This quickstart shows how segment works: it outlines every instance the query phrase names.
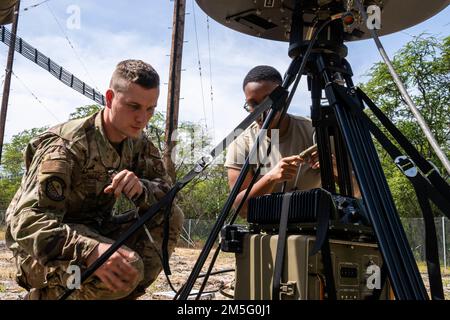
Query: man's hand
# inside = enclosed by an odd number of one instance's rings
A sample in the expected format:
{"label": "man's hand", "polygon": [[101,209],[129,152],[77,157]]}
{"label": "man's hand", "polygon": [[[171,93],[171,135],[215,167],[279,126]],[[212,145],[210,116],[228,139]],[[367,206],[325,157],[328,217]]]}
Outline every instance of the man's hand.
{"label": "man's hand", "polygon": [[[109,258],[100,268],[98,268],[94,274],[113,292],[122,291],[128,291],[132,290],[134,285],[135,285],[139,275],[138,270],[135,269],[130,262],[138,258],[134,252],[121,248],[112,255]],[[88,267],[106,251],[111,245],[104,243],[100,243],[92,252],[88,257],[86,261]]]}
{"label": "man's hand", "polygon": [[292,180],[296,176],[299,165],[304,161],[297,155],[288,157],[282,158],[274,168],[267,173],[267,175],[272,182],[279,183],[286,181]]}
{"label": "man's hand", "polygon": [[139,179],[134,173],[126,169],[113,176],[111,184],[107,186],[104,190],[105,193],[114,193],[115,198],[118,198],[122,192],[130,199],[140,196],[143,191],[143,184]]}
{"label": "man's hand", "polygon": [[320,167],[319,159],[319,155],[317,151],[316,151],[312,153],[307,162],[309,162],[308,163],[312,169],[319,169]]}
{"label": "man's hand", "polygon": [[[308,163],[312,169],[319,169],[320,167],[319,159],[319,155],[317,151],[313,153],[312,153],[308,160]],[[333,173],[335,177],[338,177],[337,169],[337,165],[336,158],[333,153],[332,155],[331,153],[333,168]]]}

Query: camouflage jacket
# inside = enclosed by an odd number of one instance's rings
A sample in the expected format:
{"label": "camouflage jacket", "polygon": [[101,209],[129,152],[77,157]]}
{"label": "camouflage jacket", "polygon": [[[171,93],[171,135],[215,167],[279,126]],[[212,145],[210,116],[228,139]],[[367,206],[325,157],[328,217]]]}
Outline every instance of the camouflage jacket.
{"label": "camouflage jacket", "polygon": [[[20,187],[9,206],[6,215],[7,228],[6,237],[7,244],[15,254],[31,256],[43,265],[51,266],[63,261],[72,264],[83,265],[86,258],[98,243],[94,240],[79,234],[69,227],[73,223],[88,225],[103,235],[112,227],[108,223],[115,200],[113,194],[106,194],[102,191],[111,181],[111,171],[119,172],[125,169],[132,171],[140,178],[144,186],[144,191],[134,203],[143,211],[156,201],[155,194],[157,188],[166,192],[170,185],[170,179],[166,172],[158,150],[143,134],[137,141],[130,138],[122,141],[120,153],[112,146],[106,137],[102,123],[103,112],[99,112],[87,118],[70,121],[54,127],[30,141],[24,154],[26,171]],[[162,219],[162,214],[158,214],[154,219]]]}

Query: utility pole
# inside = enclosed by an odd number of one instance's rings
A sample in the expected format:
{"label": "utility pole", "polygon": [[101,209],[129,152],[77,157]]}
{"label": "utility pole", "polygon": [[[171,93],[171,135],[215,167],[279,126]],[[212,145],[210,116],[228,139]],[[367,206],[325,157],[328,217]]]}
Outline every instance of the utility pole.
{"label": "utility pole", "polygon": [[11,36],[6,69],[3,92],[1,109],[0,114],[0,164],[1,164],[4,139],[5,127],[7,114],[7,110],[9,99],[11,79],[13,64],[15,49],[16,36],[19,17],[20,0],[16,4],[14,10],[13,16]]}
{"label": "utility pole", "polygon": [[168,89],[168,97],[165,134],[165,142],[164,161],[168,174],[175,183],[176,177],[174,159],[175,161],[175,155],[172,156],[176,143],[173,136],[174,131],[178,128],[179,102],[180,98],[180,86],[181,74],[182,56],[184,37],[185,11],[186,7],[186,0],[174,0],[174,6],[173,25],[170,70]]}

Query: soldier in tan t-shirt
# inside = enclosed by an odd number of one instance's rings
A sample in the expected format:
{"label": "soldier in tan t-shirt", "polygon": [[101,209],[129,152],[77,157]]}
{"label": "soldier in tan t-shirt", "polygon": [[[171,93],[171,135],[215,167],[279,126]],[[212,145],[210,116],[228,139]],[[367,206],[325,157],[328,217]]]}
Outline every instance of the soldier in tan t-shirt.
{"label": "soldier in tan t-shirt", "polygon": [[[267,149],[268,142],[272,141],[272,148],[270,156],[263,165],[259,178],[253,187],[248,198],[270,193],[282,191],[283,182],[287,182],[285,191],[290,191],[295,189],[304,190],[320,187],[321,183],[317,151],[306,161],[297,155],[314,144],[313,139],[314,130],[310,119],[288,114],[282,119],[278,130],[272,130],[277,124],[280,118],[278,113],[267,133],[265,139],[262,143],[255,158],[250,160],[251,168],[235,201],[235,206],[240,203],[253,176],[257,164],[264,159]],[[250,112],[268,96],[282,81],[280,73],[271,66],[258,66],[249,71],[243,82],[243,88],[246,100],[245,109]],[[225,165],[228,170],[228,177],[230,189],[234,186],[247,156],[256,140],[262,126],[264,118],[263,116],[240,135],[228,148]],[[247,210],[247,204],[245,204],[240,212],[245,218]]]}

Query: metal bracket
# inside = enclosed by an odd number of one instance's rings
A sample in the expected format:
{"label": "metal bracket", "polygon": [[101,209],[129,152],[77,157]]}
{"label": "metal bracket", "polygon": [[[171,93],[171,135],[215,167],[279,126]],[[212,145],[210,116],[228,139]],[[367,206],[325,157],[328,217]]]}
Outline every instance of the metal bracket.
{"label": "metal bracket", "polygon": [[281,283],[280,290],[280,294],[288,296],[294,296],[296,289],[296,282],[294,281],[289,281],[286,283]]}
{"label": "metal bracket", "polygon": [[205,168],[211,164],[213,160],[213,157],[210,155],[204,155],[206,156],[202,156],[200,160],[198,161],[194,170],[196,173],[200,173],[205,170]]}
{"label": "metal bracket", "polygon": [[409,157],[405,156],[398,156],[394,161],[398,168],[402,171],[404,175],[411,178],[417,176],[418,171],[415,163]]}
{"label": "metal bracket", "polygon": [[424,175],[428,178],[430,174],[434,173],[432,172],[436,172],[440,175],[439,169],[437,167],[433,162],[429,160],[428,162],[429,162],[432,167],[432,169],[428,171],[428,172]]}

